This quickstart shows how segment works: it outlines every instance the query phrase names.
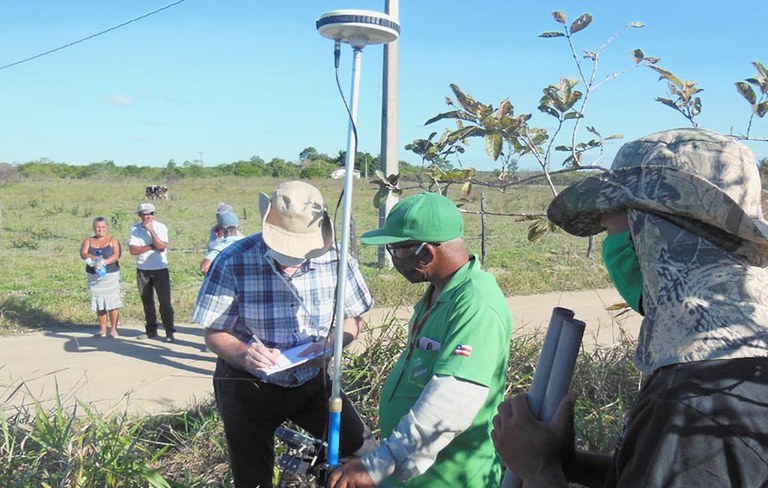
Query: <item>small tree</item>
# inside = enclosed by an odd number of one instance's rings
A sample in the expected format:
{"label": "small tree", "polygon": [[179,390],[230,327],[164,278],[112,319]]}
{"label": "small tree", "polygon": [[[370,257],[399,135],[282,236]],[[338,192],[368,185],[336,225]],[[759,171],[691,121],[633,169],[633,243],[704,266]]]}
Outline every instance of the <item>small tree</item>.
{"label": "small tree", "polygon": [[[449,185],[461,182],[461,200],[467,200],[474,185],[492,186],[503,191],[508,186],[527,183],[534,179],[544,179],[554,196],[558,193],[551,177],[556,174],[584,170],[606,171],[603,162],[606,141],[623,137],[619,132],[606,135],[595,126],[586,124],[588,106],[595,91],[602,85],[638,68],[645,67],[655,70],[667,82],[668,96],[655,99],[679,113],[697,128],[696,118],[702,111],[701,89],[695,82],[681,79],[669,70],[658,65],[660,58],[648,56],[640,49],[632,49],[629,67],[598,79],[601,54],[624,30],[642,28],[643,23],[633,22],[625,25],[594,50],[578,50],[574,43],[574,36],[588,28],[593,21],[592,14],[584,13],[569,24],[564,11],[554,11],[551,16],[561,29],[540,34],[540,38],[565,40],[578,73],[577,79],[562,77],[558,81],[543,88],[537,109],[540,114],[550,117],[550,124],[534,125],[533,113],[516,113],[513,103],[506,98],[496,106],[478,101],[455,84],[450,85],[454,97],[446,97],[446,103],[451,109],[429,119],[424,125],[430,125],[443,120],[453,120],[455,128],[445,130],[438,140],[434,131],[425,139],[417,139],[404,147],[421,157],[423,169],[419,185],[446,194]],[[438,163],[449,158],[455,159],[461,168],[461,157],[468,142],[476,138],[483,138],[485,152],[492,161],[499,163],[498,181],[490,182],[476,180],[474,168],[458,171],[443,171]],[[751,105],[752,111],[745,135],[735,137],[756,140],[749,135],[754,116],[763,117],[768,111],[768,72],[761,63],[752,62],[759,74],[736,84],[736,88]],[[398,176],[377,174],[378,191],[373,205],[383,202],[388,192],[401,190]],[[524,178],[512,178],[521,157],[532,157],[540,165],[541,173]],[[529,227],[529,239],[536,240],[553,227],[542,214]],[[560,162],[561,169],[551,170],[556,161]],[[530,220],[530,213],[518,216]],[[555,153],[563,153],[562,158],[555,158]],[[593,249],[590,237],[588,253]],[[555,127],[548,130],[553,118]]]}

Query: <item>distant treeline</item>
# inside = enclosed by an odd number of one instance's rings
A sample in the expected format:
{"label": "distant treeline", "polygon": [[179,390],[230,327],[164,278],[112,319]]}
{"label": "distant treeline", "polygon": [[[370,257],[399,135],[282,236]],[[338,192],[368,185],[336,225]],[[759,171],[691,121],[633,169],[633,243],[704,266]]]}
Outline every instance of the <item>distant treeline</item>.
{"label": "distant treeline", "polygon": [[[81,179],[105,177],[112,178],[117,177],[140,178],[153,181],[172,181],[184,178],[213,178],[223,176],[292,178],[309,179],[320,179],[330,177],[331,173],[344,165],[322,160],[308,160],[301,164],[293,163],[277,158],[266,162],[257,156],[249,160],[214,166],[186,162],[180,165],[171,160],[165,167],[131,165],[119,166],[111,161],[107,161],[85,165],[76,165],[45,160],[40,160],[14,165],[0,162],[0,184],[12,183],[28,178],[56,178]],[[418,180],[423,168],[401,161],[399,165],[401,180]],[[586,174],[569,173],[553,175],[553,180],[556,185],[564,185],[587,176]],[[490,181],[497,180],[499,171],[477,171],[476,179]],[[379,168],[378,158],[373,158],[370,163],[367,171],[361,169],[361,176],[373,177],[373,172]],[[521,171],[514,174],[515,179],[525,179],[541,172]],[[535,179],[527,184],[543,184],[543,179]]]}
{"label": "distant treeline", "polygon": [[[149,179],[170,181],[181,178],[200,178],[226,176],[294,178],[310,179],[327,178],[334,171],[345,166],[346,152],[341,150],[335,157],[317,152],[314,148],[308,147],[300,153],[299,162],[292,162],[277,157],[268,162],[258,156],[226,164],[214,165],[205,165],[200,161],[185,161],[181,164],[172,159],[164,166],[144,166],[132,165],[118,166],[112,161],[105,161],[83,165],[60,163],[44,158],[14,165],[0,163],[0,182],[9,182],[19,178],[43,177],[80,179],[104,176],[111,177],[139,177]],[[379,158],[365,152],[357,153],[355,168],[365,175],[372,174],[379,166]],[[422,169],[401,161],[400,166],[403,178],[417,175]]]}
{"label": "distant treeline", "polygon": [[[298,163],[290,162],[277,157],[268,162],[257,156],[248,160],[213,166],[205,166],[199,162],[186,161],[179,165],[173,160],[169,161],[165,167],[129,165],[119,166],[112,161],[106,161],[84,165],[60,163],[44,159],[14,165],[0,162],[0,185],[19,181],[23,178],[66,178],[79,179],[105,177],[134,177],[154,181],[172,181],[184,178],[211,178],[223,176],[293,178],[308,179],[329,178],[332,172],[344,166],[345,154],[341,150],[338,156],[331,158],[324,154],[309,153],[305,150],[301,154],[304,158]],[[379,158],[366,153],[359,153],[355,165],[362,175],[372,178],[375,170],[379,168]],[[576,171],[552,175],[553,183],[558,186],[568,185],[594,173]],[[400,161],[400,177],[404,180],[418,180],[424,170],[419,166],[412,165],[404,161]],[[536,185],[545,183],[542,178],[528,179],[532,176],[541,175],[540,171],[521,171],[510,175],[513,179]],[[498,179],[499,171],[478,171],[476,179],[491,182]],[[760,166],[764,188],[768,187],[768,158],[763,158],[760,162]]]}

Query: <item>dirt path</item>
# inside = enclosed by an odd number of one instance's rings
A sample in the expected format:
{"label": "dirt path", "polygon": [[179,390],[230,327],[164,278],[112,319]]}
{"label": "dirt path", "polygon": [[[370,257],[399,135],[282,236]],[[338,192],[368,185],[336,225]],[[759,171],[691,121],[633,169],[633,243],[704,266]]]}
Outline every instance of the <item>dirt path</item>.
{"label": "dirt path", "polygon": [[[53,408],[57,395],[68,409],[73,407],[77,398],[104,413],[112,409],[134,413],[152,413],[172,411],[211,398],[212,390],[210,378],[215,364],[215,355],[205,351],[200,328],[193,324],[180,324],[174,344],[135,339],[142,331],[137,328],[124,327],[118,339],[92,338],[92,330],[69,330],[49,331],[0,339],[0,404],[10,413],[19,407],[33,408],[36,399],[45,408]],[[574,310],[577,318],[589,324],[583,343],[588,347],[615,343],[624,331],[635,337],[641,320],[637,314],[629,314],[616,319],[604,308],[621,300],[614,290],[594,290],[575,293],[556,293],[508,298],[515,324],[515,335],[545,332],[553,306],[560,306]],[[368,323],[374,326],[393,316],[406,320],[410,315],[410,310],[375,309],[369,314]]]}

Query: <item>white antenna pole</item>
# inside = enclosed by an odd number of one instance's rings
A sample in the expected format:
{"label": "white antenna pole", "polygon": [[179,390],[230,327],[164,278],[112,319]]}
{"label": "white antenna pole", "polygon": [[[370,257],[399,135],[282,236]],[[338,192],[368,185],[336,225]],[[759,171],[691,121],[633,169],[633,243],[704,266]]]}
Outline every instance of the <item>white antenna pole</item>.
{"label": "white antenna pole", "polygon": [[[357,142],[355,136],[355,131],[358,109],[360,74],[360,70],[362,59],[362,47],[355,47],[353,51],[353,68],[350,107],[351,119],[349,123],[343,192],[342,234],[339,261],[339,273],[337,285],[337,294],[336,313],[337,333],[335,339],[334,351],[340,352],[343,346],[343,336],[342,329],[344,316],[345,292],[347,277],[347,269],[350,229],[354,166]],[[333,380],[331,394],[332,398],[340,397],[340,381],[336,382],[336,376],[340,378],[341,360],[341,354],[334,354],[333,363]]]}
{"label": "white antenna pole", "polygon": [[338,43],[344,41],[353,47],[353,69],[347,143],[343,200],[342,232],[337,281],[335,321],[336,321],[336,335],[334,345],[332,385],[329,408],[328,465],[333,466],[339,465],[339,440],[342,405],[340,382],[341,382],[341,363],[343,344],[343,331],[346,285],[348,270],[348,258],[354,166],[357,146],[356,133],[360,71],[362,59],[362,49],[369,44],[390,43],[399,36],[399,25],[386,15],[376,12],[357,10],[343,10],[326,13],[315,23],[320,34]]}

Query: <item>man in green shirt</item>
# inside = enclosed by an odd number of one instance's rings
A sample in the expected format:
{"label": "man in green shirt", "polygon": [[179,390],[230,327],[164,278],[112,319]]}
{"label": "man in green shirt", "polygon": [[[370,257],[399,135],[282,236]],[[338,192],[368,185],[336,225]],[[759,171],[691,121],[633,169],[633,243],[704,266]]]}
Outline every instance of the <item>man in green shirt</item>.
{"label": "man in green shirt", "polygon": [[468,254],[463,239],[463,218],[452,201],[438,194],[424,193],[404,199],[393,208],[384,227],[363,234],[362,242],[369,245],[386,245],[396,269],[412,283],[429,282],[430,286],[416,305],[410,323],[406,347],[382,388],[380,407],[382,444],[373,452],[347,463],[332,473],[329,486],[336,488],[385,486],[430,487],[498,487],[502,477],[502,464],[493,447],[490,436],[492,418],[504,394],[512,321],[506,300],[493,276],[482,270],[478,258]]}

